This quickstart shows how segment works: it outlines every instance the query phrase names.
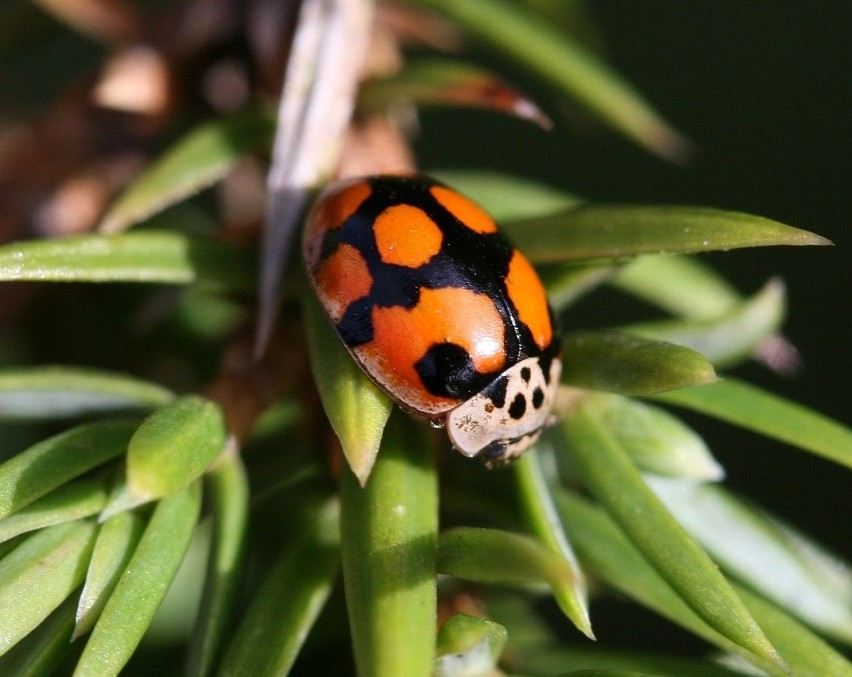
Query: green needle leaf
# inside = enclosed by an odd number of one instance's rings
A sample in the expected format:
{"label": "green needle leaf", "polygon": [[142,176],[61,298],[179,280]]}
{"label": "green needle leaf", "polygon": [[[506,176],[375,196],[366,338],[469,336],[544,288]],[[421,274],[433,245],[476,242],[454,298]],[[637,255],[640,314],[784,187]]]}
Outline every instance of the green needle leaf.
{"label": "green needle leaf", "polygon": [[702,207],[674,206],[585,205],[548,216],[507,223],[505,227],[514,241],[521,245],[526,255],[535,263],[633,257],[640,254],[672,252],[688,253],[774,245],[829,245],[829,241],[816,234],[753,215]]}
{"label": "green needle leaf", "polygon": [[171,284],[185,284],[202,281],[233,289],[251,291],[256,281],[255,253],[212,240],[176,232],[150,230],[116,235],[82,235],[56,239],[19,242],[0,247],[0,281],[105,282],[125,282]]}
{"label": "green needle leaf", "polygon": [[647,486],[623,449],[594,410],[581,406],[563,428],[571,448],[571,459],[578,474],[585,485],[606,507],[625,532],[666,580],[696,612],[702,619],[719,632],[758,656],[782,664],[777,653],[716,566],[667,511]]}
{"label": "green needle leaf", "polygon": [[0,518],[5,517],[78,476],[104,463],[125,453],[129,441],[140,422],[133,420],[116,420],[82,425],[50,438],[37,444],[0,465]]}
{"label": "green needle leaf", "polygon": [[[679,480],[649,476],[646,480],[676,518],[706,549],[725,570],[804,621],[845,642],[852,643],[852,570],[820,550],[814,543],[807,543],[808,550],[815,554],[806,559],[801,556],[799,543],[806,541],[802,534],[792,541],[789,527],[782,527],[774,520],[727,492],[723,487]],[[822,566],[812,566],[817,552]],[[825,575],[826,567],[834,571],[834,577]]]}
{"label": "green needle leaf", "polygon": [[725,377],[724,381],[655,396],[660,401],[694,410],[801,448],[852,469],[852,430],[835,421],[807,408],[730,377]]}
{"label": "green needle leaf", "polygon": [[145,519],[136,511],[126,511],[117,514],[102,523],[98,532],[88,569],[84,586],[77,606],[73,637],[75,639],[89,632],[94,626],[107,601],[132,555],[142,535],[145,525]]}
{"label": "green needle leaf", "polygon": [[127,565],[95,626],[77,665],[74,675],[117,675],[129,659],[147,629],[171,582],[187,549],[200,511],[201,499],[200,483],[195,482],[182,491],[167,497],[159,502],[131,559]]}
{"label": "green needle leaf", "polygon": [[481,205],[499,222],[520,220],[552,214],[584,203],[581,199],[544,184],[536,182],[524,177],[486,170],[442,169],[428,172],[434,177],[466,195]]}
{"label": "green needle leaf", "polygon": [[616,332],[581,332],[568,335],[563,341],[563,362],[562,382],[580,388],[612,392],[628,395],[652,394],[715,381],[717,377],[711,364],[700,354],[688,348],[662,342],[649,341]]}
{"label": "green needle leaf", "polygon": [[[249,490],[245,467],[239,454],[235,452],[226,454],[208,475],[213,531],[203,594],[188,657],[186,674],[201,677],[210,674],[221,653],[221,644],[232,622],[235,604],[240,585],[248,526]],[[276,579],[276,591],[285,591],[291,596],[287,604],[272,605],[280,619],[284,616],[280,609],[295,609],[292,597],[292,588],[304,583],[304,578],[297,578],[290,586],[285,581],[286,575]],[[305,553],[303,561],[310,561],[319,580],[327,569],[318,565],[321,560],[314,552]],[[280,637],[290,637],[290,632],[286,630]],[[264,632],[257,637],[269,637]],[[324,532],[320,523],[317,531]],[[268,595],[261,595],[258,599],[265,599]],[[277,600],[273,592],[269,597]]]}
{"label": "green needle leaf", "polygon": [[503,0],[478,0],[474,2],[459,2],[455,0],[419,0],[420,4],[436,9],[463,25],[466,30],[496,50],[500,51],[585,104],[605,121],[635,141],[656,153],[671,159],[681,159],[686,153],[689,144],[653,110],[636,91],[593,54],[542,18],[518,4]]}
{"label": "green needle leaf", "polygon": [[149,416],[139,427],[129,442],[127,457],[127,484],[131,497],[137,502],[152,500],[175,493],[190,484],[204,472],[223,450],[227,437],[224,418],[219,405],[200,396],[183,396]]}
{"label": "green needle leaf", "polygon": [[719,273],[695,257],[670,254],[640,256],[626,265],[612,281],[613,285],[673,314],[686,319],[707,320],[716,318],[726,313],[742,300],[738,291]]}
{"label": "green needle leaf", "polygon": [[754,353],[759,344],[779,328],[783,320],[785,309],[784,284],[776,278],[769,281],[761,291],[751,298],[736,305],[726,313],[711,320],[667,320],[622,326],[618,330],[650,340],[660,340],[688,347],[702,354],[718,367],[736,364]]}
{"label": "green needle leaf", "polygon": [[442,625],[438,633],[434,677],[485,677],[495,674],[497,663],[506,643],[507,631],[503,626],[483,618],[458,614],[446,620]]}
{"label": "green needle leaf", "polygon": [[340,442],[343,453],[351,469],[362,485],[366,484],[376,460],[385,426],[393,408],[393,402],[368,379],[345,349],[332,328],[312,289],[306,283],[302,296],[302,306],[304,310],[309,341],[311,367],[327,417]]}
{"label": "green needle leaf", "polygon": [[852,677],[852,664],[845,657],[791,617],[744,586],[736,586],[737,593],[743,599],[770,639],[779,650],[794,675],[805,675],[841,677]]}
{"label": "green needle leaf", "polygon": [[67,599],[31,632],[7,653],[0,657],[0,674],[18,677],[42,677],[57,673],[57,669],[71,649],[70,640],[74,622],[74,611],[75,601],[73,596]]}
{"label": "green needle leaf", "polygon": [[777,663],[755,655],[711,627],[696,614],[662,577],[603,509],[594,506],[587,500],[567,491],[561,491],[556,497],[562,519],[570,533],[586,570],[606,584],[728,652],[744,657],[769,674],[778,677],[789,676],[788,671]]}
{"label": "green needle leaf", "polygon": [[343,571],[354,653],[358,673],[375,677],[428,677],[432,675],[435,646],[436,610],[436,584],[435,551],[437,527],[437,480],[427,427],[397,411],[389,422],[375,466],[365,487],[346,468],[343,473],[341,515]]}
{"label": "green needle leaf", "polygon": [[588,611],[587,590],[584,577],[562,526],[559,516],[551,498],[550,491],[542,465],[543,441],[538,443],[538,449],[529,451],[516,461],[513,467],[519,489],[520,501],[531,531],[557,555],[561,557],[571,570],[571,576],[567,585],[554,585],[554,594],[557,602],[562,610],[580,631],[590,638],[594,638]]}
{"label": "green needle leaf", "polygon": [[53,419],[70,418],[90,414],[135,409],[148,409],[164,405],[174,397],[169,390],[158,385],[121,374],[93,369],[59,366],[44,366],[25,369],[0,370],[0,420],[17,419]]}
{"label": "green needle leaf", "polygon": [[43,529],[27,539],[8,555],[0,561],[0,655],[5,653],[37,626],[55,609],[82,583],[93,544],[96,527],[93,521],[74,521]]}
{"label": "green needle leaf", "polygon": [[583,405],[592,409],[611,433],[629,454],[634,463],[642,470],[662,475],[706,481],[715,481],[724,477],[724,470],[713,457],[702,438],[678,419],[662,409],[620,396],[598,393],[587,393]]}
{"label": "green needle leaf", "polygon": [[245,675],[283,675],[288,673],[307,635],[324,605],[339,571],[340,561],[340,509],[337,500],[327,500],[315,509],[303,523],[302,528],[287,545],[255,594],[246,617],[241,623],[217,675],[239,677]]}
{"label": "green needle leaf", "polygon": [[358,108],[372,114],[384,114],[390,108],[401,103],[430,106],[464,106],[491,110],[515,116],[535,123],[546,130],[552,128],[552,123],[531,100],[512,88],[509,84],[488,70],[464,61],[444,58],[421,58],[408,61],[401,71],[388,77],[369,81],[363,86],[359,95]]}
{"label": "green needle leaf", "polygon": [[4,542],[20,534],[53,525],[97,514],[105,505],[108,495],[106,483],[102,479],[84,479],[69,483],[61,487],[24,507],[12,515],[0,520],[0,542]]}
{"label": "green needle leaf", "polygon": [[124,229],[196,193],[222,179],[241,156],[271,146],[275,124],[274,117],[260,110],[248,110],[232,117],[205,123],[183,137],[169,150],[145,170],[113,204],[100,225],[101,232],[113,233]]}
{"label": "green needle leaf", "polygon": [[525,587],[539,588],[544,584],[548,584],[557,596],[564,596],[566,590],[571,591],[576,584],[573,571],[564,558],[538,541],[528,536],[501,530],[466,527],[456,527],[440,533],[438,555],[438,569],[440,573],[478,582]]}

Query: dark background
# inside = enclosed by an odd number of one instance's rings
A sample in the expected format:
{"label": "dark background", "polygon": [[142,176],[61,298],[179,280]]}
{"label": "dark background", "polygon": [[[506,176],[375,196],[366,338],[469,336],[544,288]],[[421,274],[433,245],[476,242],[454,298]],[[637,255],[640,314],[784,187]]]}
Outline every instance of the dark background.
{"label": "dark background", "polygon": [[[833,240],[835,247],[752,249],[709,255],[708,259],[745,293],[754,293],[769,276],[781,275],[788,285],[789,315],[783,331],[803,353],[803,367],[794,378],[784,379],[752,365],[736,374],[850,424],[850,347],[852,343],[850,312],[852,231],[852,4],[846,2],[680,1],[635,2],[602,0],[588,3],[598,27],[607,60],[697,146],[699,152],[689,165],[677,166],[658,159],[553,100],[542,100],[548,89],[524,82],[558,123],[551,135],[518,121],[492,116],[485,125],[481,113],[426,113],[417,152],[423,165],[489,168],[524,174],[598,201],[699,204],[754,213],[818,233]],[[850,484],[848,470],[752,434],[689,416],[727,468],[729,484],[803,528],[847,556],[852,556],[849,513]],[[611,300],[592,296],[577,307],[578,322],[606,320]]]}

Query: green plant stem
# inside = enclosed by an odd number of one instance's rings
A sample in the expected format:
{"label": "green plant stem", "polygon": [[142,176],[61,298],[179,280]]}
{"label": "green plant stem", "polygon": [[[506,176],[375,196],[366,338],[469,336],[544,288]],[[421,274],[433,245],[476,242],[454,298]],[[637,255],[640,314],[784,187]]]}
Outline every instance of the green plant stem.
{"label": "green plant stem", "polygon": [[432,675],[436,628],[436,576],[435,553],[437,537],[437,481],[430,443],[423,426],[398,411],[391,417],[374,469],[364,489],[348,468],[344,468],[342,487],[342,547],[344,578],[357,670],[362,677],[427,677]]}

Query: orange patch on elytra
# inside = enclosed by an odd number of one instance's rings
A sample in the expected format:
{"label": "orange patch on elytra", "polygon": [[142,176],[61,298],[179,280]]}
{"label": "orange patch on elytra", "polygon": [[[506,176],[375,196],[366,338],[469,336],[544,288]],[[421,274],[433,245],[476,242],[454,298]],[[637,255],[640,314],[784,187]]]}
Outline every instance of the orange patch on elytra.
{"label": "orange patch on elytra", "polygon": [[332,321],[338,322],[352,302],[368,294],[372,285],[372,279],[366,262],[360,252],[353,245],[341,244],[334,253],[321,263],[314,277],[315,284]]}
{"label": "orange patch on elytra", "polygon": [[536,345],[542,350],[549,346],[553,337],[553,329],[549,312],[545,289],[537,273],[526,257],[520,251],[515,250],[510,261],[506,282],[508,294],[518,312],[519,319],[529,327]]}
{"label": "orange patch on elytra", "polygon": [[458,404],[457,400],[432,395],[427,392],[414,366],[434,344],[451,343],[461,346],[470,354],[474,367],[481,372],[497,371],[505,366],[504,343],[505,327],[501,316],[490,297],[468,290],[455,288],[421,289],[420,303],[410,309],[399,307],[375,307],[372,314],[374,333],[373,341],[357,348],[355,352],[364,363],[369,364],[373,377],[399,399],[402,404],[423,413],[434,414],[445,412]]}
{"label": "orange patch on elytra", "polygon": [[351,216],[358,210],[361,205],[372,193],[372,188],[367,182],[359,181],[349,184],[344,184],[320,196],[317,206],[309,217],[303,237],[303,246],[306,260],[309,267],[315,266],[320,256],[322,241],[328,231],[338,228]]}
{"label": "orange patch on elytra", "polygon": [[415,268],[427,263],[440,249],[444,235],[435,222],[421,209],[407,204],[398,204],[387,208],[376,218],[373,226],[378,251],[382,260],[386,263]]}
{"label": "orange patch on elytra", "polygon": [[491,216],[472,200],[450,189],[440,186],[431,186],[430,191],[436,200],[455,217],[470,229],[478,233],[493,233],[497,231],[497,225]]}

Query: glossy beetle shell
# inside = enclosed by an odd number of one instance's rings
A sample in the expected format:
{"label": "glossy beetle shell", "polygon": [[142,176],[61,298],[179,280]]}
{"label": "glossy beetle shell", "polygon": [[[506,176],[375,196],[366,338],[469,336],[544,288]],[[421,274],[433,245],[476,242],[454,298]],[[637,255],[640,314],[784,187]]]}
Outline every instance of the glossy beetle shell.
{"label": "glossy beetle shell", "polygon": [[548,420],[560,370],[558,339],[542,282],[525,256],[509,242],[492,218],[470,199],[436,181],[422,176],[376,176],[339,182],[324,191],[308,218],[303,240],[303,252],[310,279],[341,340],[367,374],[403,408],[447,425],[451,441],[465,456],[484,455],[489,464],[505,462],[533,443]]}

